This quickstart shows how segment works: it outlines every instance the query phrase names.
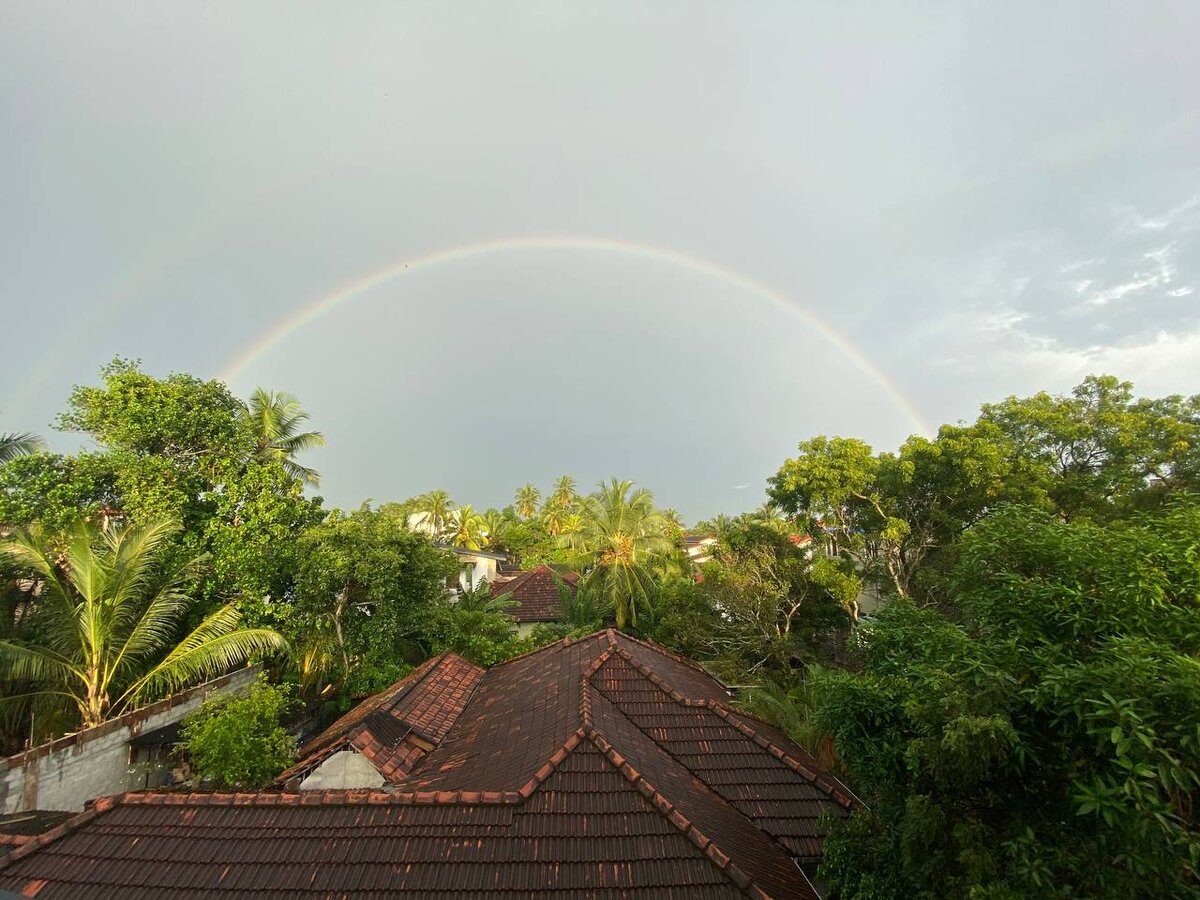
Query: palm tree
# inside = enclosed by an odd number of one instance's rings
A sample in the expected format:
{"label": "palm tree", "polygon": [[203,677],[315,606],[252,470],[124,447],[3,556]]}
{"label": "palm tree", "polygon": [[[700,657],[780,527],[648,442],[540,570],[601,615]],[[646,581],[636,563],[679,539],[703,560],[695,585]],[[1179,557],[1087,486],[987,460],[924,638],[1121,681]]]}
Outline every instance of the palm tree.
{"label": "palm tree", "polygon": [[294,460],[295,455],[305,450],[326,445],[326,440],[320,432],[313,431],[301,432],[300,427],[311,417],[301,407],[296,397],[285,392],[265,391],[259,387],[251,397],[245,413],[256,442],[256,455],[262,461],[278,461],[290,475],[314,486],[319,483],[319,475],[315,470],[301,465]]}
{"label": "palm tree", "polygon": [[528,483],[516,491],[514,503],[514,509],[521,518],[526,519],[530,518],[537,512],[541,495],[539,490],[532,483]]}
{"label": "palm tree", "polygon": [[581,500],[581,530],[560,538],[563,544],[577,551],[576,566],[592,566],[585,581],[587,589],[613,606],[618,628],[636,624],[638,606],[648,604],[656,591],[654,573],[670,564],[675,548],[668,534],[670,523],[663,514],[654,507],[652,494],[646,489],[634,490],[632,481],[619,481],[614,478],[607,484],[600,482],[599,491]]}
{"label": "palm tree", "polygon": [[504,546],[504,538],[510,524],[510,519],[502,512],[494,508],[490,508],[482,516],[486,545],[488,549],[496,549]]}
{"label": "palm tree", "polygon": [[41,449],[44,445],[41,438],[31,433],[0,433],[0,465],[20,456],[31,454]]}
{"label": "palm tree", "polygon": [[33,571],[42,583],[40,600],[26,631],[30,639],[0,640],[0,675],[12,682],[32,684],[33,691],[1,700],[2,705],[52,698],[74,704],[84,727],[92,727],[142,701],[220,675],[254,655],[287,648],[285,640],[273,630],[240,628],[240,614],[231,603],[210,614],[181,641],[173,645],[177,627],[194,602],[183,587],[195,574],[204,557],[195,557],[173,566],[165,565],[176,524],[160,520],[140,527],[100,529],[81,523],[70,536],[61,566],[54,557],[48,534],[39,526],[17,531],[2,549],[16,565]]}
{"label": "palm tree", "polygon": [[441,536],[450,520],[452,511],[455,504],[446,491],[440,490],[432,490],[415,499],[415,511],[421,515],[418,524],[429,529],[430,533],[435,537]]}
{"label": "palm tree", "polygon": [[471,550],[480,550],[485,540],[485,524],[484,517],[475,511],[470,504],[459,507],[450,514],[449,530],[446,536],[449,543],[453,546]]}
{"label": "palm tree", "polygon": [[552,493],[549,499],[550,504],[560,509],[569,510],[576,502],[578,498],[577,487],[575,479],[568,475],[562,475],[556,482]]}

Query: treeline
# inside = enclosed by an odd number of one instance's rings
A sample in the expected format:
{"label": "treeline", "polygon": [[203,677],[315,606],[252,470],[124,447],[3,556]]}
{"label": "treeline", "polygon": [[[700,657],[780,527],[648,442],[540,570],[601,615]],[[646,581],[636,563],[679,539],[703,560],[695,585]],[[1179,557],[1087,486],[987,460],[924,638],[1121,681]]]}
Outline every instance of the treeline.
{"label": "treeline", "polygon": [[120,713],[125,709],[253,658],[265,660],[275,679],[291,683],[304,701],[331,700],[342,706],[391,682],[429,655],[450,648],[486,664],[525,649],[500,611],[471,611],[452,603],[446,589],[459,572],[451,555],[379,510],[331,511],[304,490],[318,479],[295,455],[324,441],[318,432],[304,430],[308,416],[289,395],[259,392],[244,403],[219,382],[176,373],[160,380],[119,358],[102,371],[100,385],[75,388],[56,427],[85,435],[94,446],[76,454],[49,453],[33,435],[9,435],[0,440],[0,597],[0,749],[9,751]]}
{"label": "treeline", "polygon": [[[1068,396],[1041,394],[984,405],[976,422],[944,426],[933,438],[912,437],[895,452],[878,452],[853,437],[812,437],[767,481],[767,503],[754,512],[698,523],[690,529],[643,488],[614,479],[585,494],[565,475],[544,493],[525,484],[506,508],[478,511],[440,491],[349,512],[328,509],[304,491],[318,476],[295,456],[322,441],[293,397],[261,392],[243,403],[219,383],[176,374],[159,380],[120,359],[104,370],[101,385],[76,389],[58,426],[90,436],[96,448],[68,456],[44,452],[29,435],[0,436],[0,521],[5,531],[0,661],[8,749],[88,722],[247,658],[263,658],[285,694],[269,693],[196,731],[211,741],[278,715],[287,693],[346,704],[389,683],[428,655],[448,648],[487,665],[552,640],[613,624],[695,657],[843,777],[866,804],[830,835],[821,874],[843,898],[1195,897],[1200,886],[1200,397],[1137,398],[1131,386],[1109,377],[1089,378]],[[541,564],[580,575],[577,592],[561,581],[562,616],[524,640],[516,638],[501,588],[472,584],[450,595],[461,574],[447,547],[499,550],[526,569]],[[287,756],[277,731],[264,731],[262,759],[222,758],[212,765],[225,779],[268,779]]]}
{"label": "treeline", "polygon": [[1200,429],[1200,398],[1138,399],[1129,384],[1093,376],[1067,396],[1042,395],[985,405],[976,423],[943,427],[935,438],[912,437],[895,453],[877,453],[857,439],[819,437],[805,441],[769,482],[769,496],[823,538],[830,559],[841,559],[891,601],[853,633],[842,668],[803,667],[788,672],[781,686],[758,697],[758,705],[810,741],[829,740],[843,775],[866,803],[828,842],[822,872],[842,898],[961,897],[1195,897],[1200,891]]}

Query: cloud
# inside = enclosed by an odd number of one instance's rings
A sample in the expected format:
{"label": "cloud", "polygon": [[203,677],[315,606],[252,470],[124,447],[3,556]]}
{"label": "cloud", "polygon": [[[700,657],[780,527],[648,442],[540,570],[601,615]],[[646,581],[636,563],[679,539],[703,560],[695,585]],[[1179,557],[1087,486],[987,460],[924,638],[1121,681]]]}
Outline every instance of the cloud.
{"label": "cloud", "polygon": [[1150,289],[1167,286],[1179,271],[1175,262],[1176,247],[1173,243],[1142,253],[1142,259],[1151,261],[1156,265],[1153,271],[1135,273],[1129,280],[1095,292],[1088,296],[1085,302],[1094,306],[1103,306]]}
{"label": "cloud", "polygon": [[731,490],[743,490],[747,489],[752,485],[748,484],[740,484],[731,487]]}
{"label": "cloud", "polygon": [[1117,234],[1135,234],[1149,232],[1160,232],[1177,227],[1188,229],[1200,223],[1200,195],[1196,195],[1176,206],[1156,215],[1144,215],[1128,206],[1120,209],[1121,217]]}

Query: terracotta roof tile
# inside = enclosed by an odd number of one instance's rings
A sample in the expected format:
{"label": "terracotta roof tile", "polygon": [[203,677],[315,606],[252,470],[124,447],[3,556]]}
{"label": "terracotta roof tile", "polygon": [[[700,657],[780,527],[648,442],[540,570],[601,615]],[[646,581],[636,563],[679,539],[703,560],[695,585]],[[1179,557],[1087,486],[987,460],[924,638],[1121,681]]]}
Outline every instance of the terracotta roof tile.
{"label": "terracotta roof tile", "polygon": [[304,747],[302,758],[277,778],[276,785],[295,786],[332,753],[348,747],[355,747],[376,766],[388,781],[398,780],[409,773],[417,762],[444,737],[466,705],[485,670],[454,654],[446,653],[428,660],[407,676],[344,715]]}
{"label": "terracotta roof tile", "polygon": [[579,575],[573,572],[557,573],[549,566],[543,565],[519,574],[511,579],[494,583],[491,588],[492,595],[514,601],[518,604],[506,612],[519,623],[553,622],[561,615],[561,601],[556,578],[561,580],[567,589],[573,593],[578,589]]}
{"label": "terracotta roof tile", "polygon": [[[786,737],[727,707],[725,690],[693,664],[657,647],[608,630],[577,641],[564,641],[483,672],[456,657],[439,657],[341,721],[315,741],[317,756],[352,742],[394,782],[387,790],[235,794],[140,794],[102,800],[86,814],[15,850],[6,866],[0,863],[0,887],[20,891],[40,881],[39,897],[96,895],[221,897],[257,892],[298,898],[336,896],[484,897],[497,895],[587,897],[815,897],[796,862],[820,856],[822,810],[843,811],[853,798]],[[431,751],[407,745],[419,737]]]}

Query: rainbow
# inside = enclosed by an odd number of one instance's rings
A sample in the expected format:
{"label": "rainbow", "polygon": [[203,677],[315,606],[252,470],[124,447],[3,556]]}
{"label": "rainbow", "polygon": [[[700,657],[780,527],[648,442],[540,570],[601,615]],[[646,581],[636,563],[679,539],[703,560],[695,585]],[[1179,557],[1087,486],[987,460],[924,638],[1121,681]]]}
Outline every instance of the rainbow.
{"label": "rainbow", "polygon": [[611,239],[580,236],[576,237],[532,237],[487,241],[455,246],[426,255],[405,260],[366,274],[317,299],[264,332],[221,370],[218,377],[227,382],[234,380],[257,359],[277,347],[291,335],[330,313],[338,307],[398,278],[422,270],[484,256],[533,251],[560,251],[606,253],[659,262],[688,270],[740,289],[764,300],[788,315],[797,319],[844,355],[859,371],[868,376],[909,420],[918,433],[932,433],[914,406],[869,358],[845,337],[805,308],[793,302],[776,290],[743,274],[717,265],[711,261],[666,248]]}

